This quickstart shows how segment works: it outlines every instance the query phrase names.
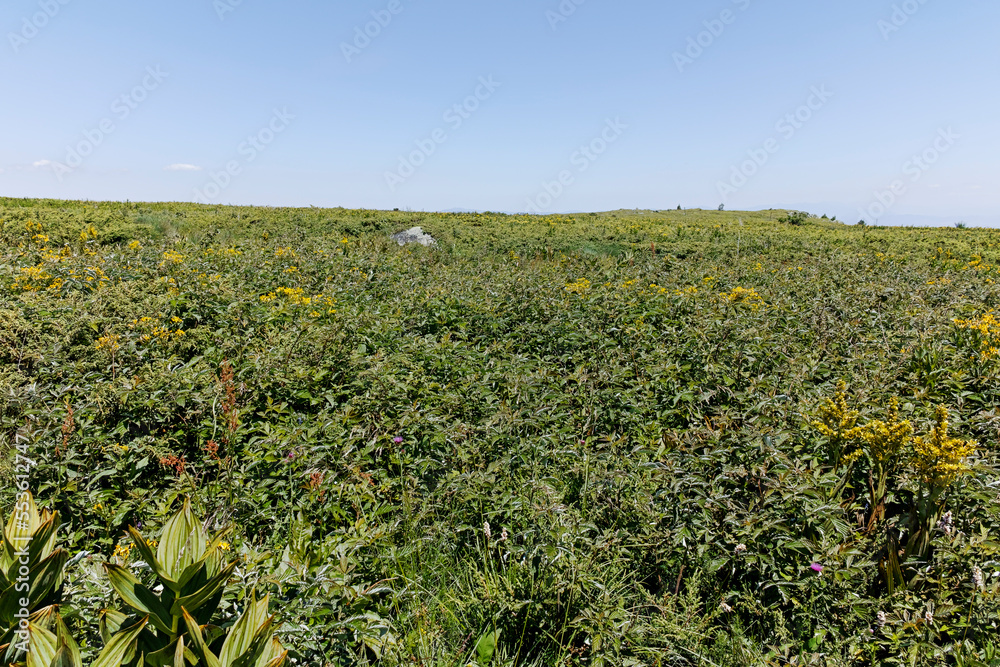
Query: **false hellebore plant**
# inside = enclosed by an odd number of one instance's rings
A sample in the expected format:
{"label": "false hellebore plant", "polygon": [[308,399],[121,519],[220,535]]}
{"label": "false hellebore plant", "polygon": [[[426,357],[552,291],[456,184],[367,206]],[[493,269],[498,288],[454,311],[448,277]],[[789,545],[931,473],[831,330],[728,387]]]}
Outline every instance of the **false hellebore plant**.
{"label": "false hellebore plant", "polygon": [[[274,636],[274,617],[268,615],[268,597],[258,600],[252,594],[244,613],[226,630],[211,624],[221,602],[226,584],[238,562],[223,563],[223,542],[229,528],[209,537],[186,500],[184,506],[165,524],[155,555],[149,542],[134,528],[130,528],[131,539],[143,560],[150,566],[158,584],[151,590],[124,567],[109,563],[105,566],[111,585],[130,611],[103,610],[99,629],[106,646],[91,667],[186,667],[190,665],[209,667],[282,667],[287,664],[287,652]],[[30,640],[26,667],[82,667],[79,649],[53,607],[43,613],[33,615],[30,624]]]}
{"label": "false hellebore plant", "polygon": [[55,548],[58,525],[58,514],[45,510],[40,514],[30,492],[19,493],[17,503],[4,529],[0,551],[0,633],[0,651],[5,666],[13,663],[19,654],[23,655],[27,648],[31,614],[53,609],[60,596],[64,569],[68,556],[66,551]]}

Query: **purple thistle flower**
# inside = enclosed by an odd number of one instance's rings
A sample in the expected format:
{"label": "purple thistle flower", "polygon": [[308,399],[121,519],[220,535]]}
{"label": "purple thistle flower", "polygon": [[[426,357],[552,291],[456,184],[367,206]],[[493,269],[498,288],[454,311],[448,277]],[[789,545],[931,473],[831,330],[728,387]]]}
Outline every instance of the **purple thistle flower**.
{"label": "purple thistle flower", "polygon": [[403,441],[404,439],[400,436],[398,436],[393,439],[393,442],[397,444],[401,444]]}
{"label": "purple thistle flower", "polygon": [[820,573],[824,570],[824,566],[820,564],[816,563],[813,563],[810,567],[810,569],[814,570],[815,572]]}

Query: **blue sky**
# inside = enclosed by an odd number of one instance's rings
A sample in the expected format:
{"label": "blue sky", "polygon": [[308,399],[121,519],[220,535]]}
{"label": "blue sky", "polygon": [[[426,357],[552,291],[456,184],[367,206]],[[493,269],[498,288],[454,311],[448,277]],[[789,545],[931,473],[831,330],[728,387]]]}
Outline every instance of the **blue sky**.
{"label": "blue sky", "polygon": [[0,74],[5,98],[0,106],[0,195],[34,197],[380,208],[570,211],[627,208],[798,208],[851,221],[962,220],[1000,226],[1000,123],[997,119],[1000,5],[994,0],[844,0],[838,3],[744,0],[680,3],[592,0],[367,0],[348,3],[248,0],[181,0],[153,3],[118,0],[6,0],[0,8]]}

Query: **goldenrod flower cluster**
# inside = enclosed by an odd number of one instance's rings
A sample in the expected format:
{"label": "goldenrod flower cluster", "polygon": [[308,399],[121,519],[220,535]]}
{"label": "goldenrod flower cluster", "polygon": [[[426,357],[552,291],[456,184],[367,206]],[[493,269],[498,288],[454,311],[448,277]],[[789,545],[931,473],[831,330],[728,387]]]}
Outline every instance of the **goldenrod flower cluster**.
{"label": "goldenrod flower cluster", "polygon": [[966,460],[976,453],[977,443],[949,437],[948,411],[945,406],[939,406],[936,411],[936,423],[928,437],[917,437],[913,440],[914,454],[914,466],[922,482],[934,488],[945,488],[951,485],[957,478],[971,470]]}
{"label": "goldenrod flower cluster", "polygon": [[837,442],[848,442],[859,439],[862,429],[856,426],[859,415],[857,411],[848,408],[846,400],[846,382],[840,381],[833,399],[828,398],[823,401],[819,408],[819,415],[820,419],[810,424],[823,435]]}
{"label": "goldenrod flower cluster", "polygon": [[977,319],[964,320],[955,318],[953,322],[957,328],[976,332],[979,337],[980,356],[984,359],[996,358],[1000,354],[1000,322],[996,318],[992,310]]}
{"label": "goldenrod flower cluster", "polygon": [[886,421],[874,420],[862,426],[857,425],[859,413],[848,408],[846,400],[846,385],[840,381],[834,399],[826,399],[818,410],[820,419],[810,423],[813,427],[839,445],[842,451],[850,450],[840,463],[847,465],[867,454],[871,464],[888,474],[895,463],[908,459],[921,482],[934,489],[944,489],[951,485],[957,478],[970,470],[966,460],[975,453],[977,445],[974,441],[966,441],[948,436],[948,409],[940,405],[936,411],[936,423],[929,435],[913,437],[914,429],[909,420],[899,420],[899,399],[891,398]]}
{"label": "goldenrod flower cluster", "polygon": [[280,296],[284,296],[288,301],[296,305],[309,305],[311,302],[311,297],[304,296],[304,291],[300,288],[288,288],[282,287],[266,295],[260,296],[260,301],[265,303],[273,301]]}
{"label": "goldenrod flower cluster", "polygon": [[108,334],[98,339],[96,343],[97,350],[107,350],[113,353],[117,351],[120,347],[120,336],[115,334]]}
{"label": "goldenrod flower cluster", "polygon": [[985,337],[1000,337],[1000,322],[995,317],[992,310],[978,319],[966,320],[957,319],[953,320],[954,324],[960,328],[979,331]]}
{"label": "goldenrod flower cluster", "polygon": [[731,291],[722,295],[729,302],[736,304],[749,306],[756,311],[764,305],[764,299],[755,289],[751,288],[736,287]]}
{"label": "goldenrod flower cluster", "polygon": [[175,251],[170,250],[163,253],[164,260],[160,264],[161,268],[168,265],[175,265],[182,264],[186,258],[186,256]]}
{"label": "goldenrod flower cluster", "polygon": [[217,282],[221,280],[221,274],[209,274],[192,269],[190,272],[196,276],[200,286],[205,287],[209,286],[213,282]]}
{"label": "goldenrod flower cluster", "polygon": [[946,250],[941,247],[937,247],[934,259],[940,261],[945,261],[955,259],[953,254],[950,250]]}
{"label": "goldenrod flower cluster", "polygon": [[[98,288],[104,284],[110,282],[110,280],[102,269],[96,266],[89,266],[84,268],[83,278],[85,282],[90,283],[96,282],[96,287]],[[70,271],[70,277],[74,278],[78,277],[75,271]]]}
{"label": "goldenrod flower cluster", "polygon": [[153,341],[163,342],[167,342],[172,338],[181,338],[187,334],[182,328],[171,329],[170,324],[177,325],[182,323],[182,319],[175,317],[171,318],[171,322],[165,325],[157,318],[146,316],[131,322],[132,327],[137,329],[143,332],[139,338],[139,342],[145,343]]}
{"label": "goldenrod flower cluster", "polygon": [[161,280],[166,284],[169,290],[173,293],[179,293],[179,287],[177,281],[174,277],[168,276],[163,276]]}
{"label": "goldenrod flower cluster", "polygon": [[[265,295],[260,296],[259,300],[264,303],[268,303],[282,298],[287,302],[293,305],[312,306],[322,308],[326,308],[328,314],[336,314],[336,299],[320,294],[312,296],[306,296],[302,288],[294,288],[282,287]],[[310,314],[314,317],[318,317],[322,314],[317,310],[313,310]]]}
{"label": "goldenrod flower cluster", "polygon": [[883,467],[898,460],[912,440],[914,429],[909,420],[900,421],[898,417],[899,402],[894,396],[890,401],[888,412],[887,421],[874,420],[861,427],[852,429],[848,435],[859,440],[863,448],[859,448],[846,456],[843,463],[847,464],[856,460],[866,452],[872,462]]}
{"label": "goldenrod flower cluster", "polygon": [[24,291],[40,291],[48,288],[54,277],[46,269],[45,264],[40,264],[36,266],[20,268],[20,274],[16,278],[13,287]]}
{"label": "goldenrod flower cluster", "polygon": [[[99,266],[87,266],[82,269],[82,274],[73,269],[52,268],[50,264],[59,264],[69,256],[66,248],[60,254],[43,252],[42,262],[34,266],[21,268],[12,287],[19,290],[27,292],[60,291],[68,280],[83,284],[89,291],[95,291],[112,281]],[[63,275],[53,274],[54,269]]]}

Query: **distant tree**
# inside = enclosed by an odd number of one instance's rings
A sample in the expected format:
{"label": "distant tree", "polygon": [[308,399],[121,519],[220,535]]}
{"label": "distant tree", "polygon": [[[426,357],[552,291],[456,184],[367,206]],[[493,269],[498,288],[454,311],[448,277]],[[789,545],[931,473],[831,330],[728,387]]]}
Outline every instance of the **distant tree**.
{"label": "distant tree", "polygon": [[787,223],[796,226],[801,226],[806,222],[809,216],[805,212],[795,211],[779,219],[779,222]]}

